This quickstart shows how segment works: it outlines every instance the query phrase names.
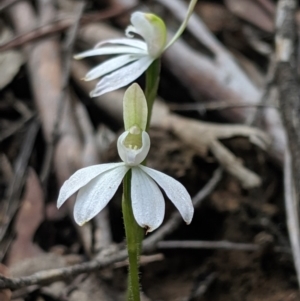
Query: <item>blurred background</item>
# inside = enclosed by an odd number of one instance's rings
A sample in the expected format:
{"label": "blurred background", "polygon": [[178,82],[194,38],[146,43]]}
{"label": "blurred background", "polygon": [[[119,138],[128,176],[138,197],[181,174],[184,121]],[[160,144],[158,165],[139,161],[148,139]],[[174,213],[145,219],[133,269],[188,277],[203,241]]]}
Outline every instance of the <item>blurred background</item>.
{"label": "blurred background", "polygon": [[[148,165],[174,177],[187,188],[195,203],[195,217],[188,227],[179,219],[171,202],[166,199],[166,215],[162,227],[146,236],[144,254],[141,258],[142,300],[189,301],[300,301],[297,276],[297,241],[299,242],[297,218],[298,209],[294,206],[294,233],[287,226],[290,215],[286,214],[287,200],[284,194],[283,166],[286,140],[279,110],[280,82],[275,71],[279,64],[274,39],[280,37],[280,28],[275,28],[276,8],[280,19],[281,7],[273,0],[223,0],[207,1],[199,0],[188,26],[182,37],[163,54],[160,86],[150,131],[151,143]],[[118,90],[93,99],[88,96],[98,80],[85,83],[82,79],[89,69],[108,57],[94,57],[76,61],[72,55],[91,48],[100,41],[123,36],[132,12],[136,10],[155,13],[166,22],[169,39],[175,33],[185,16],[189,1],[179,0],[34,0],[1,0],[0,5],[0,274],[0,301],[89,301],[124,300],[127,282],[127,264],[124,256],[125,238],[121,208],[121,189],[106,208],[90,222],[80,227],[73,221],[73,197],[59,210],[55,207],[60,186],[79,168],[95,164],[120,161],[116,148],[116,139],[123,130],[122,101],[124,90]],[[297,73],[299,45],[295,42],[293,67]],[[295,25],[290,32],[297,37],[300,12],[296,10]],[[143,76],[136,81],[144,88]],[[296,237],[296,243],[290,244],[289,237]]]}

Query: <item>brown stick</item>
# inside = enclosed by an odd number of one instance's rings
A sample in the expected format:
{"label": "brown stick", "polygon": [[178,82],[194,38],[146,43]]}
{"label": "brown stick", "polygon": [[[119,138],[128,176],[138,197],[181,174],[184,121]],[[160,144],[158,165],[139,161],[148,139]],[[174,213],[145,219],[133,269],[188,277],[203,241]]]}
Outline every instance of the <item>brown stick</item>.
{"label": "brown stick", "polygon": [[[38,130],[40,126],[39,125],[38,121],[34,119],[28,126],[28,129],[23,141],[20,152],[15,163],[14,170],[14,176],[8,188],[6,198],[1,204],[0,211],[1,212],[0,219],[0,241],[2,241],[7,229],[10,224],[11,220],[17,211],[19,206],[19,199],[21,195],[22,189],[25,179],[26,172],[28,167],[28,162],[30,158]],[[4,253],[0,252],[0,261],[4,257]]]}
{"label": "brown stick", "polygon": [[[0,45],[0,51],[4,51],[13,48],[23,46],[28,43],[62,32],[73,26],[76,21],[76,16],[73,17],[56,19],[52,21],[47,24],[34,28],[34,29],[19,35],[4,44]],[[136,7],[135,5],[128,7],[124,7],[114,6],[103,11],[94,13],[86,14],[82,16],[80,20],[80,24],[86,24],[100,21],[122,15],[130,11]],[[13,0],[14,4],[15,3],[21,0]],[[1,5],[0,10],[1,12]]]}
{"label": "brown stick", "polygon": [[[158,243],[158,248],[163,249],[167,249],[171,248],[172,249],[176,248],[200,249],[226,250],[233,251],[231,250],[242,251],[248,251],[253,252],[258,251],[263,249],[262,245],[257,244],[245,243],[237,243],[226,241],[162,241]],[[274,252],[281,253],[291,253],[289,248],[282,247],[276,246],[278,247],[274,247]]]}
{"label": "brown stick", "polygon": [[297,31],[294,17],[297,9],[297,1],[293,0],[279,0],[277,6],[276,29],[276,61],[277,65],[276,76],[279,92],[279,96],[282,118],[288,139],[288,144],[285,154],[285,176],[284,180],[285,192],[285,202],[287,218],[287,222],[297,276],[300,288],[300,235],[299,212],[300,190],[300,121],[299,117],[300,109],[300,98],[297,72],[295,67],[296,65],[296,39]]}

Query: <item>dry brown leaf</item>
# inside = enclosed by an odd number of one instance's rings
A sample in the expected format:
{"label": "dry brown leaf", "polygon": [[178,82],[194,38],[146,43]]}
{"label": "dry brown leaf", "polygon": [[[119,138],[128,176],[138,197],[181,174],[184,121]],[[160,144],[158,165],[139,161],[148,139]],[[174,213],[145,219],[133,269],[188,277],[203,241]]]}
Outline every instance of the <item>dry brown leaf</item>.
{"label": "dry brown leaf", "polygon": [[195,8],[196,13],[199,15],[210,31],[215,32],[226,30],[236,30],[239,25],[237,20],[232,15],[223,5],[217,3],[203,2],[199,2]]}
{"label": "dry brown leaf", "polygon": [[[109,301],[116,300],[118,296],[118,293],[108,290],[104,282],[99,279],[95,274],[91,274],[91,275],[82,281],[78,285],[74,291],[70,294],[69,299],[71,301],[92,301],[105,300]],[[113,292],[114,296],[110,296]]]}
{"label": "dry brown leaf", "polygon": [[[0,89],[1,89],[11,82],[14,77],[18,72],[20,68],[23,63],[23,57],[20,51],[14,50],[9,50],[0,53],[0,67],[1,71],[0,84]],[[10,40],[13,36],[12,32],[6,27],[2,24],[0,22],[0,45],[5,43]]]}
{"label": "dry brown leaf", "polygon": [[22,205],[17,215],[15,223],[15,229],[17,236],[11,247],[9,252],[7,261],[8,265],[12,264],[23,259],[33,257],[38,255],[43,252],[37,245],[33,243],[33,238],[36,231],[40,224],[43,220],[44,216],[43,212],[44,208],[44,200],[42,188],[39,181],[38,177],[33,169],[29,169],[26,185],[26,189]]}
{"label": "dry brown leaf", "polygon": [[[5,290],[0,290],[0,300],[3,301],[9,301],[11,300],[11,296],[12,294],[11,290],[7,289],[3,289]],[[9,276],[8,270],[6,266],[0,263],[0,275],[7,276],[5,277]]]}
{"label": "dry brown leaf", "polygon": [[273,19],[268,12],[265,11],[262,6],[259,5],[256,1],[250,0],[225,0],[225,3],[228,9],[234,14],[248,22],[249,22],[263,30],[267,32],[274,32],[274,24]]}

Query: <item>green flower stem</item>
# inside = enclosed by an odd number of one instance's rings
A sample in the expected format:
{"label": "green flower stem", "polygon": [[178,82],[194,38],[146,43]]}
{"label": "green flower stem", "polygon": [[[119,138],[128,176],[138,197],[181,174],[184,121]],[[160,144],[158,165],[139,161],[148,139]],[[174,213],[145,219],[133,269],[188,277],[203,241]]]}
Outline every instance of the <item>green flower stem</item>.
{"label": "green flower stem", "polygon": [[157,95],[157,93],[160,77],[161,62],[160,59],[156,59],[150,66],[147,70],[146,73],[146,79],[145,96],[147,101],[148,107],[148,115],[146,131],[148,131],[151,119],[152,114],[152,110],[155,99]]}
{"label": "green flower stem", "polygon": [[140,301],[140,296],[139,273],[139,259],[141,251],[142,242],[144,235],[144,229],[137,224],[133,215],[131,200],[131,170],[124,176],[123,188],[123,192],[122,207],[125,229],[129,261],[128,291],[127,292],[127,301]]}
{"label": "green flower stem", "polygon": [[[127,301],[140,301],[139,269],[139,259],[141,251],[142,242],[144,235],[144,229],[139,226],[136,222],[133,214],[131,200],[131,170],[124,176],[123,187],[123,192],[122,207],[125,229],[129,261],[128,291],[127,292]],[[148,114],[146,130],[148,130],[150,123],[153,105],[157,94],[160,72],[160,59],[157,59],[151,64],[146,73],[146,85],[145,92],[148,108]],[[142,162],[145,166],[146,161]]]}

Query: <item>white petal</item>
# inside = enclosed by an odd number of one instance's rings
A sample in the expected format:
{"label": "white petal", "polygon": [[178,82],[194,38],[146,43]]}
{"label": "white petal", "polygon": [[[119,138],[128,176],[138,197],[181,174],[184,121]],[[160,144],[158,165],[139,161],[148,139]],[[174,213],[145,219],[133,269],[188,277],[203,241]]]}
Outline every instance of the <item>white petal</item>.
{"label": "white petal", "polygon": [[96,86],[95,90],[90,93],[90,96],[93,97],[99,96],[108,92],[116,90],[125,86],[129,84],[142,75],[143,72],[146,71],[154,59],[148,56],[146,56],[133,63],[122,68],[117,70],[101,79]]}
{"label": "white petal", "polygon": [[136,39],[131,39],[122,38],[118,39],[113,39],[100,42],[97,44],[96,44],[94,48],[97,48],[102,46],[106,44],[118,44],[130,46],[142,49],[143,50],[147,51],[147,44],[143,41]]}
{"label": "white petal", "polygon": [[122,180],[129,168],[124,165],[119,165],[118,167],[101,174],[85,186],[79,190],[75,204],[74,209],[74,218],[76,222],[80,225],[82,225],[97,215],[107,204],[113,196],[120,185]]}
{"label": "white petal", "polygon": [[102,173],[114,168],[115,168],[121,165],[124,165],[124,163],[107,163],[109,164],[105,164],[95,165],[83,168],[74,173],[67,181],[66,180],[60,190],[57,203],[57,208],[61,207],[64,202],[73,194],[78,190],[84,186],[93,179]]}
{"label": "white petal", "polygon": [[116,57],[115,57],[106,61],[94,68],[86,74],[84,80],[87,81],[93,80],[117,69],[124,66],[129,63],[140,58],[140,56],[136,55],[129,55],[125,54],[127,55],[123,55]]}
{"label": "white petal", "polygon": [[75,59],[81,59],[87,57],[101,55],[105,55],[122,54],[147,54],[147,52],[141,49],[135,47],[117,46],[114,46],[110,47],[106,47],[89,50],[81,53],[74,56]]}
{"label": "white petal", "polygon": [[144,228],[147,228],[147,232],[151,232],[160,226],[163,220],[165,211],[165,205],[164,198],[160,190],[155,182],[142,170],[138,167],[132,168],[131,191],[131,196],[133,213],[136,220],[139,225]]}
{"label": "white petal", "polygon": [[159,186],[163,189],[168,197],[173,203],[176,207],[180,213],[185,222],[188,224],[191,222],[193,216],[194,210],[191,198],[184,186],[179,182],[171,177],[163,173],[147,167],[140,165],[139,167],[157,182]]}

